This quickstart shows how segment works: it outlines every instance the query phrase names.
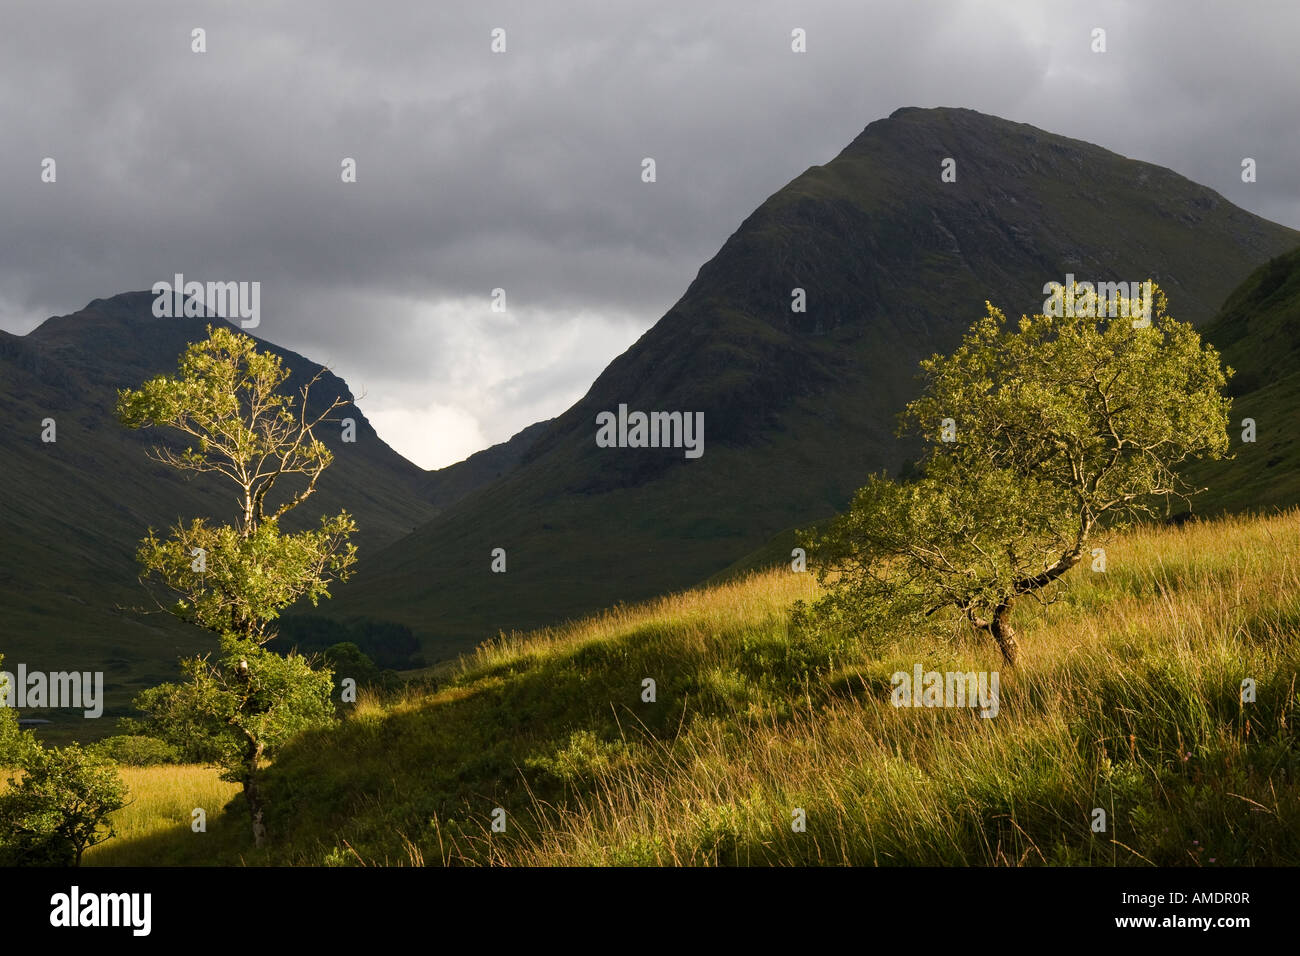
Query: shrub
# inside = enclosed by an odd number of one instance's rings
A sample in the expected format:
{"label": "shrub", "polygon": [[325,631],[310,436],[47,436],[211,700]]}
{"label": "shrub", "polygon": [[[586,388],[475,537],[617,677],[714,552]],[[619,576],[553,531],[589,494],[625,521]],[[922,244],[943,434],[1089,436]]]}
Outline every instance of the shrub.
{"label": "shrub", "polygon": [[109,818],[112,813],[126,805],[127,790],[108,758],[74,744],[61,748],[32,747],[24,755],[21,780],[10,778],[9,789],[0,795],[0,865],[78,866],[85,850],[114,836]]}
{"label": "shrub", "polygon": [[121,765],[139,767],[182,763],[182,755],[179,749],[158,738],[145,735],[130,734],[110,737],[96,743],[89,749]]}

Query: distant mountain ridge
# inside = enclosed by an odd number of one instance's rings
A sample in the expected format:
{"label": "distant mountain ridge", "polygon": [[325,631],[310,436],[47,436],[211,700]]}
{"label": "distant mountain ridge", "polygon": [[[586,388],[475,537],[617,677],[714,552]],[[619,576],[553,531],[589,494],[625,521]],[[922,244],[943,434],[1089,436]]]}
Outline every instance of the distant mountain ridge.
{"label": "distant mountain ridge", "polygon": [[[903,109],[870,125],[831,162],[810,168],[761,204],[736,230],[662,319],[605,369],[582,399],[552,422],[502,480],[481,488],[368,562],[326,611],[384,616],[410,625],[435,648],[452,653],[505,628],[533,626],[699,582],[755,549],[783,528],[823,517],[842,506],[871,470],[897,468],[915,449],[894,438],[895,415],[912,395],[918,359],[953,346],[989,299],[1010,313],[1038,311],[1047,282],[1157,279],[1169,295],[1173,315],[1200,324],[1208,321],[1235,285],[1260,263],[1300,244],[1300,233],[1255,216],[1168,169],[1129,159],[1097,146],[966,109]],[[600,449],[594,439],[596,416],[623,403],[634,409],[704,411],[706,453],[698,461],[654,448]],[[509,555],[506,573],[491,572],[489,555],[497,547]],[[941,181],[942,162],[955,159],[956,182]],[[807,311],[791,309],[800,289]]]}

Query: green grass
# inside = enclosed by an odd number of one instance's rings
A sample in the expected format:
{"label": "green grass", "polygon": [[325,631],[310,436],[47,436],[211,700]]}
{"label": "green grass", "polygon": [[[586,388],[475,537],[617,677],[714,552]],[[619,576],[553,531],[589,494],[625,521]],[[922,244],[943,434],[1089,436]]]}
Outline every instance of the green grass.
{"label": "green grass", "polygon": [[[155,813],[151,791],[138,795],[135,825],[91,860],[124,864],[201,863],[556,865],[588,864],[1249,865],[1300,864],[1300,761],[1295,736],[1300,640],[1300,510],[1280,514],[1138,529],[1107,542],[1107,572],[1075,571],[1055,603],[1018,609],[1023,664],[1008,673],[990,648],[945,630],[880,633],[872,641],[795,638],[787,627],[790,602],[817,593],[812,577],[778,569],[604,613],[565,627],[503,637],[428,684],[387,699],[368,698],[337,728],[308,735],[284,752],[266,776],[274,846],[252,855],[239,798],[200,836],[188,831],[188,794]],[[993,720],[959,709],[896,709],[889,703],[890,675],[918,663],[935,670],[1000,670],[1001,710]],[[1239,686],[1246,676],[1256,681],[1257,701],[1242,705]],[[1089,829],[1095,807],[1108,813],[1106,833]],[[506,833],[490,831],[496,807],[507,811]],[[655,703],[640,699],[646,676],[658,683]],[[806,833],[790,828],[795,807],[806,811]],[[186,786],[211,788],[212,778],[196,775]]]}

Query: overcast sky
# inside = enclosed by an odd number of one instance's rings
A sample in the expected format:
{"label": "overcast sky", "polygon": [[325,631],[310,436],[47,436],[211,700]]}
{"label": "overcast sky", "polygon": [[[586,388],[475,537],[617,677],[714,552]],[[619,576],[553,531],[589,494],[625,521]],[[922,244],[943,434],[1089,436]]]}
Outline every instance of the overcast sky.
{"label": "overcast sky", "polygon": [[[360,404],[387,442],[423,467],[445,466],[564,409],[681,295],[700,267],[758,204],[808,167],[829,161],[868,124],[903,106],[962,106],[1028,123],[1172,168],[1257,214],[1300,229],[1300,3],[1280,2],[834,2],[488,2],[477,0],[180,2],[0,0],[0,328],[24,334],[48,317],[182,273],[189,279],[260,281],[263,319],[254,333],[329,365],[365,397]],[[1258,160],[1258,182],[1239,181],[1243,156]],[[357,159],[357,183],[341,183],[342,158]],[[642,158],[656,159],[657,183],[641,183]],[[57,183],[40,182],[43,158],[57,160]],[[1090,51],[1094,27],[1106,29],[1106,53]],[[507,312],[491,312],[491,291],[505,288]],[[806,30],[807,53],[790,51],[794,28]],[[206,30],[207,53],[190,51],[195,27]],[[491,31],[505,29],[506,52],[491,52]]]}

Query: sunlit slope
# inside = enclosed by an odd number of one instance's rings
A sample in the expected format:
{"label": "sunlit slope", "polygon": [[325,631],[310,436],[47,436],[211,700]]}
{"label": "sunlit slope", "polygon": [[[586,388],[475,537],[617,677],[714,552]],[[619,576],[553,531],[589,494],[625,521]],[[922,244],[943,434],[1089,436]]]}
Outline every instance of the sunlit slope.
{"label": "sunlit slope", "polygon": [[[801,639],[787,626],[790,603],[817,594],[811,576],[778,570],[609,612],[567,627],[517,636],[478,653],[441,686],[397,700],[364,702],[340,728],[305,737],[279,759],[266,778],[276,845],[265,857],[250,854],[239,800],[202,842],[182,830],[115,850],[117,862],[150,861],[136,852],[180,862],[390,863],[943,864],[1239,865],[1300,863],[1300,757],[1295,734],[1300,643],[1300,510],[1140,530],[1106,541],[1107,571],[1072,571],[1056,603],[1017,610],[1023,664],[1013,673],[1002,669],[996,651],[946,631],[885,633],[844,640]],[[920,665],[927,671],[1000,670],[999,711],[988,720],[965,708],[898,709],[890,703],[891,675]],[[1096,807],[1108,814],[1105,833],[1090,830]],[[505,811],[506,831],[490,831],[495,809]],[[806,831],[793,830],[794,810],[804,810]],[[1245,679],[1253,681],[1255,700],[1241,702]],[[646,678],[655,681],[654,702],[646,701]]]}

